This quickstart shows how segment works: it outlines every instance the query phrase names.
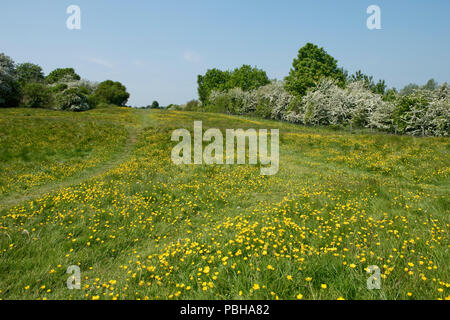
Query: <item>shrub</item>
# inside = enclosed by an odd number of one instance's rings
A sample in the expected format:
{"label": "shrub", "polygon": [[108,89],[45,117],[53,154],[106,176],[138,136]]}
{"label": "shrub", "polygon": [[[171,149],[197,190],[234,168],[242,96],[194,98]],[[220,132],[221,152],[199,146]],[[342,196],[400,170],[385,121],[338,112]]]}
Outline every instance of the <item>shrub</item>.
{"label": "shrub", "polygon": [[196,100],[190,100],[190,101],[186,103],[183,109],[186,111],[202,111],[202,105],[200,101]]}
{"label": "shrub", "polygon": [[51,108],[53,104],[53,97],[51,89],[43,83],[30,82],[25,84],[22,89],[22,106],[30,108]]}
{"label": "shrub", "polygon": [[56,95],[56,107],[61,110],[80,111],[85,111],[91,108],[88,102],[87,97],[76,88],[70,88],[61,92]]}
{"label": "shrub", "polygon": [[287,92],[284,88],[284,82],[278,81],[273,81],[273,82],[256,90],[254,93],[256,100],[256,113],[263,117],[268,118],[279,120],[284,120],[291,104],[291,102],[294,98],[294,96]]}
{"label": "shrub", "polygon": [[211,112],[226,113],[231,109],[231,97],[225,92],[212,91],[210,95],[209,100],[210,101],[205,108],[206,113],[207,112]]}
{"label": "shrub", "polygon": [[435,90],[424,89],[424,88],[414,90],[412,94],[400,98],[397,106],[395,115],[399,130],[403,133],[414,135],[424,135],[449,136],[450,108],[450,103],[448,86],[445,82],[443,85]]}

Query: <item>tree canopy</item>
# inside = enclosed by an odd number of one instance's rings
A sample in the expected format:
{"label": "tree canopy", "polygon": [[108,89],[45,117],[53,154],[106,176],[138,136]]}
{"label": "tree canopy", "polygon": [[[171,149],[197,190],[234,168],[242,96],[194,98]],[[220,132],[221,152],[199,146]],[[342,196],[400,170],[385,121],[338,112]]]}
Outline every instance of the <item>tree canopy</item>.
{"label": "tree canopy", "polygon": [[311,43],[308,43],[298,51],[298,56],[293,61],[293,66],[289,74],[285,79],[285,87],[287,91],[295,95],[300,96],[305,95],[308,89],[314,87],[324,78],[331,78],[337,81],[339,85],[343,86],[345,85],[346,77],[344,71],[337,67],[337,61],[323,49]]}
{"label": "tree canopy", "polygon": [[45,79],[47,83],[52,84],[62,81],[67,82],[79,80],[81,79],[79,75],[75,72],[73,68],[60,68],[53,70]]}
{"label": "tree canopy", "polygon": [[113,104],[117,105],[122,106],[126,104],[130,95],[126,90],[125,86],[119,82],[115,82],[111,80],[106,80],[98,85],[97,89],[94,92],[94,96],[98,103],[102,103]]}
{"label": "tree canopy", "polygon": [[19,83],[23,85],[29,82],[40,82],[44,80],[44,74],[42,68],[38,65],[31,63],[23,63],[18,65],[16,69]]}
{"label": "tree canopy", "polygon": [[17,73],[14,61],[8,56],[0,52],[0,107],[13,107],[17,106],[20,99],[20,94],[19,85],[17,79]]}

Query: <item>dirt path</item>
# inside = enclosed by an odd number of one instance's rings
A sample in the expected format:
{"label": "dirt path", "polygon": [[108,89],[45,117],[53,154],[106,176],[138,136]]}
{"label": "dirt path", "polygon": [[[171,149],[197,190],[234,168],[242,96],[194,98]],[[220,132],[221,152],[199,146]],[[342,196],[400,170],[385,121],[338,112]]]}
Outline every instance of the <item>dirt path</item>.
{"label": "dirt path", "polygon": [[142,130],[150,125],[150,113],[140,110],[135,112],[137,117],[138,117],[139,127],[128,126],[128,137],[121,150],[112,155],[112,157],[107,161],[95,167],[83,171],[72,177],[69,177],[60,181],[48,183],[31,189],[21,193],[16,192],[11,194],[0,200],[0,211],[11,208],[27,201],[41,197],[46,194],[53,192],[72,186],[77,185],[85,181],[108,171],[116,167],[129,158],[130,154],[134,149],[139,139],[139,135]]}

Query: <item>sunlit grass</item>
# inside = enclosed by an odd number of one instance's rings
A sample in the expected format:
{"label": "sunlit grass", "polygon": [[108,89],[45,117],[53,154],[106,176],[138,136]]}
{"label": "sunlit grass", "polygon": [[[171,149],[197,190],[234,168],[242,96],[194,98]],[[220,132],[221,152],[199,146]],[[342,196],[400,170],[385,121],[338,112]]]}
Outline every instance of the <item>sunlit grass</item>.
{"label": "sunlit grass", "polygon": [[[308,128],[273,121],[204,113],[116,110],[114,115],[104,120],[111,124],[114,118],[133,112],[142,130],[134,150],[120,165],[80,184],[47,194],[12,208],[4,208],[0,217],[0,298],[57,299],[296,299],[443,299],[449,296],[448,242],[449,220],[449,141],[443,138],[415,138],[362,132],[355,134],[324,129]],[[203,128],[280,128],[280,170],[275,176],[261,176],[258,166],[242,165],[172,165],[169,152],[175,143],[170,141],[171,130],[183,127],[193,130],[193,120],[203,120]],[[66,268],[75,264],[81,267],[81,290],[68,290]],[[368,265],[381,267],[381,290],[367,290]],[[78,119],[104,117],[103,112],[77,114]],[[26,110],[10,116],[21,121]],[[110,126],[120,136],[121,126]],[[93,151],[91,157],[106,161]],[[47,131],[47,138],[53,137],[55,133]]]}

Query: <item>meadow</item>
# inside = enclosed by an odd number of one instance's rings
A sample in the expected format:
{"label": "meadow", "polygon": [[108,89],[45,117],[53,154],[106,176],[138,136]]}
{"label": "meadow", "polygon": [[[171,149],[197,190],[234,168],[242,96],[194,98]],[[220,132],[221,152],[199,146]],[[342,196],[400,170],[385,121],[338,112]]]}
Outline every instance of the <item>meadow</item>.
{"label": "meadow", "polygon": [[[367,131],[347,131],[305,126],[247,117],[197,112],[113,108],[92,110],[81,113],[26,109],[0,109],[0,299],[338,299],[449,299],[449,281],[450,143],[448,138],[399,136]],[[172,131],[179,128],[192,129],[194,120],[201,120],[204,128],[280,129],[280,166],[277,175],[261,176],[258,165],[173,165],[170,156],[174,144],[170,139]],[[81,272],[81,289],[69,290],[66,285],[69,265],[79,265]],[[369,291],[366,282],[370,274],[365,270],[373,264],[381,268],[381,289]]]}

